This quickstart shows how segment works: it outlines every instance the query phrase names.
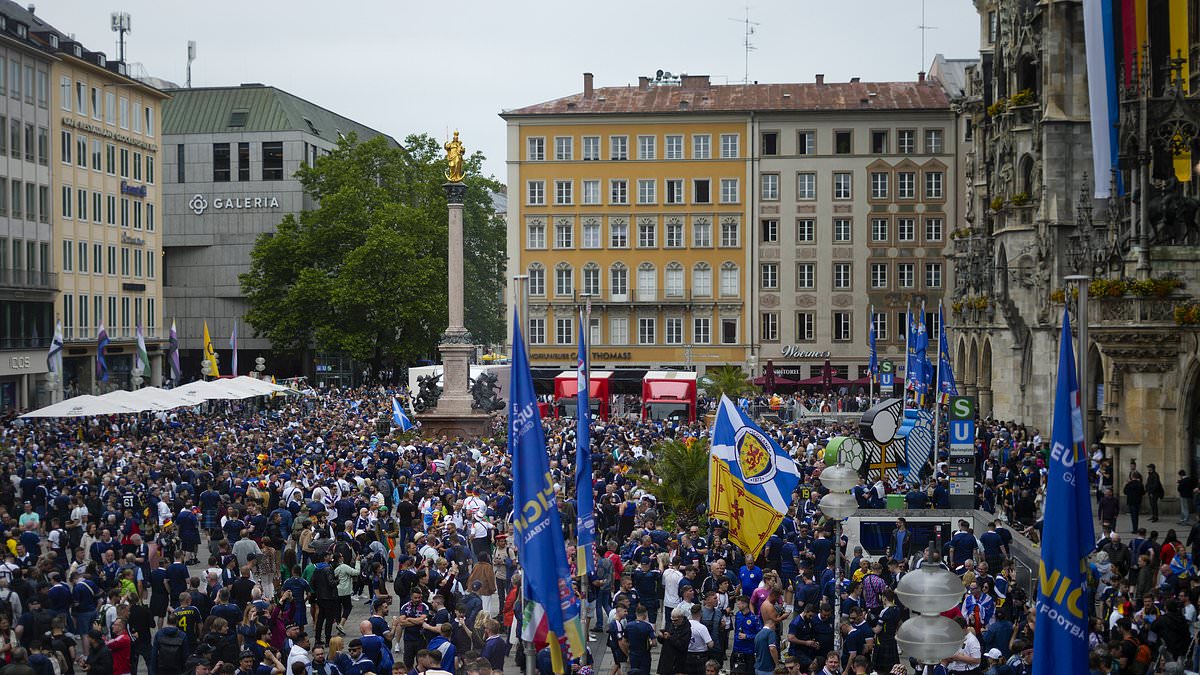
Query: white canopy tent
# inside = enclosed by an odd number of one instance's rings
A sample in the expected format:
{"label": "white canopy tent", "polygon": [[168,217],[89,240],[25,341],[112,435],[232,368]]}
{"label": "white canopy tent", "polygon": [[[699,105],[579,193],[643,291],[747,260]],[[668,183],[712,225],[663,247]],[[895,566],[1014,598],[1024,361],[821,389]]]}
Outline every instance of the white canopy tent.
{"label": "white canopy tent", "polygon": [[192,383],[168,390],[152,387],[129,391],[119,390],[100,396],[84,395],[75,397],[29,413],[22,417],[75,417],[105,415],[167,410],[182,407],[199,405],[210,400],[238,400],[292,391],[287,387],[245,376],[234,378]]}
{"label": "white canopy tent", "polygon": [[139,408],[117,400],[85,394],[61,401],[41,409],[24,414],[22,418],[43,418],[80,417],[132,413],[140,412]]}

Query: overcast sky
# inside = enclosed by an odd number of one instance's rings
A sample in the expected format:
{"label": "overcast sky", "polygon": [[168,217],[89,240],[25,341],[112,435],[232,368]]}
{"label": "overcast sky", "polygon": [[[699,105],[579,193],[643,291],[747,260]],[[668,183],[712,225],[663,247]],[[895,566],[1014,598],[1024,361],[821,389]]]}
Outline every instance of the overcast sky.
{"label": "overcast sky", "polygon": [[[488,158],[486,170],[504,180],[505,130],[498,112],[582,91],[582,72],[594,72],[597,86],[622,86],[662,68],[673,73],[710,74],[715,84],[743,81],[745,4],[715,0],[604,0],[584,3],[567,0],[460,0],[456,2],[415,2],[399,0],[201,0],[33,0],[40,16],[92,49],[116,58],[116,34],[110,31],[110,12],[120,10],[132,15],[132,32],[127,39],[127,61],[142,63],[150,74],[184,85],[187,40],[198,42],[192,86],[221,86],[253,81],[272,85],[399,138],[414,132],[428,132],[440,138],[457,127],[469,150],[482,150]],[[938,51],[953,59],[978,57],[979,22],[971,0],[925,0],[926,48],[921,60],[921,0],[758,0],[749,6],[754,28],[749,64],[750,79],[762,82],[811,82],[815,73],[824,73],[828,81],[913,80]]]}

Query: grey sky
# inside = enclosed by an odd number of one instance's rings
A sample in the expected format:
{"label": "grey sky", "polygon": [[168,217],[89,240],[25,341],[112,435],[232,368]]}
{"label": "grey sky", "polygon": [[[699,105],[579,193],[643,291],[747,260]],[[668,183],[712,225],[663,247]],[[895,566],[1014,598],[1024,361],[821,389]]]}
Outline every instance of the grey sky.
{"label": "grey sky", "polygon": [[[313,0],[17,0],[37,3],[37,13],[90,48],[116,57],[116,34],[110,31],[110,11],[122,10],[133,15],[126,58],[143,64],[150,74],[184,85],[187,40],[198,41],[198,57],[193,66],[193,87],[258,82],[276,86],[399,138],[413,132],[428,132],[439,138],[458,127],[469,150],[482,150],[489,159],[485,169],[504,180],[505,134],[499,111],[579,92],[584,70],[595,73],[597,87],[625,85],[660,68],[675,73],[710,74],[716,84],[743,80],[745,4],[715,0],[610,0],[586,3],[546,0],[427,2],[372,0],[317,1]],[[810,82],[819,71],[829,80],[911,80],[940,51],[950,58],[978,57],[978,18],[971,0],[925,0],[927,32],[924,64],[921,59],[921,0],[760,0],[751,4],[750,19],[757,22],[749,64],[750,78],[762,82]]]}

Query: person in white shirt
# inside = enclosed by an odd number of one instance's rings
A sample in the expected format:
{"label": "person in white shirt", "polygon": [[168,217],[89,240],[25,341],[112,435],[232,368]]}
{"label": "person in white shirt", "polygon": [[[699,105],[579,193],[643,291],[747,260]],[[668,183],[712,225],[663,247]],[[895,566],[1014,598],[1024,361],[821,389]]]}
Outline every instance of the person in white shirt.
{"label": "person in white shirt", "polygon": [[286,666],[288,675],[294,672],[293,667],[294,663],[303,663],[306,669],[311,663],[313,658],[308,650],[309,644],[308,636],[305,632],[301,631],[295,639],[287,656]]}
{"label": "person in white shirt", "polygon": [[689,611],[691,634],[688,646],[688,672],[695,672],[694,667],[698,665],[702,668],[708,652],[712,648],[714,643],[710,631],[701,621],[702,609],[699,604],[693,604]]}
{"label": "person in white shirt", "polygon": [[663,605],[665,609],[665,614],[669,615],[671,611],[679,604],[680,599],[678,591],[679,589],[679,583],[683,578],[681,567],[683,566],[680,558],[676,557],[671,560],[671,564],[662,572],[661,581],[664,592]]}
{"label": "person in white shirt", "polygon": [[982,652],[980,643],[974,633],[967,629],[967,622],[961,615],[954,619],[964,631],[964,641],[959,651],[952,655],[946,664],[947,670],[951,672],[963,672],[975,670],[981,663]]}

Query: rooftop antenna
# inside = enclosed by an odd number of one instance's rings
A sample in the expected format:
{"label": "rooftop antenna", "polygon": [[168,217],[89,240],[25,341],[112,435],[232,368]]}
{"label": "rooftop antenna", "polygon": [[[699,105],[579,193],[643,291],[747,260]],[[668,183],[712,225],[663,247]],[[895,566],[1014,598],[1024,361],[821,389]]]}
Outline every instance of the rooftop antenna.
{"label": "rooftop antenna", "polygon": [[118,47],[119,61],[125,62],[125,34],[131,31],[131,15],[127,12],[113,12],[111,15],[111,31],[119,33]]}
{"label": "rooftop antenna", "polygon": [[748,64],[750,52],[757,49],[751,40],[755,32],[755,27],[760,26],[759,22],[750,21],[750,8],[747,4],[745,19],[731,18],[729,20],[744,24],[744,39],[743,44],[745,52],[745,66],[743,83],[748,84],[750,81]]}
{"label": "rooftop antenna", "polygon": [[925,53],[926,55],[926,32],[930,30],[936,30],[938,27],[925,24],[925,0],[921,1],[921,23],[917,27],[921,32],[921,60],[920,69],[923,73],[926,68]]}
{"label": "rooftop antenna", "polygon": [[192,64],[196,57],[196,41],[190,39],[187,43],[187,63],[186,86],[187,88],[191,88],[192,84],[191,70]]}

